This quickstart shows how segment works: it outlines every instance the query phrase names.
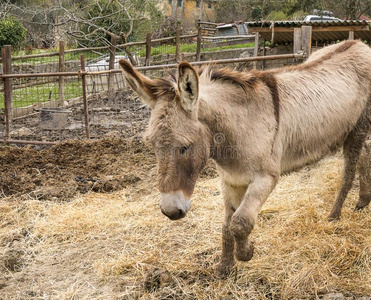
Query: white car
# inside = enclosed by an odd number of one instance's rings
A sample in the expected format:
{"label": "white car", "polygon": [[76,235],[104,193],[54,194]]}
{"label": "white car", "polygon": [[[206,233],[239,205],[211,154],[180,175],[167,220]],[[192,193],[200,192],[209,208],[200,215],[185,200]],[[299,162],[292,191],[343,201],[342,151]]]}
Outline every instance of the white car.
{"label": "white car", "polygon": [[327,16],[313,15],[309,15],[304,18],[305,23],[306,22],[321,21],[342,21],[341,19],[333,17]]}
{"label": "white car", "polygon": [[[109,55],[105,55],[94,59],[90,61],[87,65],[85,69],[88,72],[93,72],[109,70]],[[119,63],[118,63],[120,59],[124,59],[130,61],[128,56],[126,55],[115,55],[114,64],[114,69],[119,69]],[[133,56],[138,66],[139,64],[139,60],[136,52]]]}

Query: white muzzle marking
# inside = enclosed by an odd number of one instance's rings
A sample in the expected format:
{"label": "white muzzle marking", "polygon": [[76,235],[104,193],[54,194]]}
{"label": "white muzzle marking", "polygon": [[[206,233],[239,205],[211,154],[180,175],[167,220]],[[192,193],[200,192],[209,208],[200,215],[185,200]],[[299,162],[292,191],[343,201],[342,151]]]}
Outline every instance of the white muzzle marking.
{"label": "white muzzle marking", "polygon": [[181,190],[180,190],[168,193],[161,193],[161,198],[160,206],[162,213],[168,217],[172,220],[177,220],[183,218],[186,214],[190,208],[191,200],[186,198]]}

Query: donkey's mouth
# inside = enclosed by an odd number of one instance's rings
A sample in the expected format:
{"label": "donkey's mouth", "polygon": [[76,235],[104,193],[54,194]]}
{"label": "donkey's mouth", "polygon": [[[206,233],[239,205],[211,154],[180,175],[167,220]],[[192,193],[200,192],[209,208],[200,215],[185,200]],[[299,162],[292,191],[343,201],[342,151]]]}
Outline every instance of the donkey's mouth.
{"label": "donkey's mouth", "polygon": [[160,206],[162,213],[166,216],[171,220],[178,220],[185,217],[190,207],[191,200],[190,200],[186,198],[181,190],[177,191],[176,191],[168,193],[161,193],[161,201]]}

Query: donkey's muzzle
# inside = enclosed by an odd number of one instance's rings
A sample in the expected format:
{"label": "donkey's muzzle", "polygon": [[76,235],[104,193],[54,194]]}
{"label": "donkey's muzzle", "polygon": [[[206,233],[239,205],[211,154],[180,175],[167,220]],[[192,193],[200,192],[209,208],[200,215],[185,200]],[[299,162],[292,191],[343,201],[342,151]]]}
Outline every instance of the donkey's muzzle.
{"label": "donkey's muzzle", "polygon": [[190,207],[191,200],[186,199],[182,191],[174,191],[176,192],[165,193],[161,193],[161,201],[160,206],[162,213],[170,219],[173,220],[178,220],[185,217]]}

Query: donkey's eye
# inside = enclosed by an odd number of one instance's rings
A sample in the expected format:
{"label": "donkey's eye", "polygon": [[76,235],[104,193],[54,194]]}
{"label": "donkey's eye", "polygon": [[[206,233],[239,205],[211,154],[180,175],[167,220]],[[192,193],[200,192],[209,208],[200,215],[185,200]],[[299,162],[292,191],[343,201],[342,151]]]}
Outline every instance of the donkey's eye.
{"label": "donkey's eye", "polygon": [[180,154],[183,155],[188,151],[189,147],[190,146],[184,146],[180,148]]}

